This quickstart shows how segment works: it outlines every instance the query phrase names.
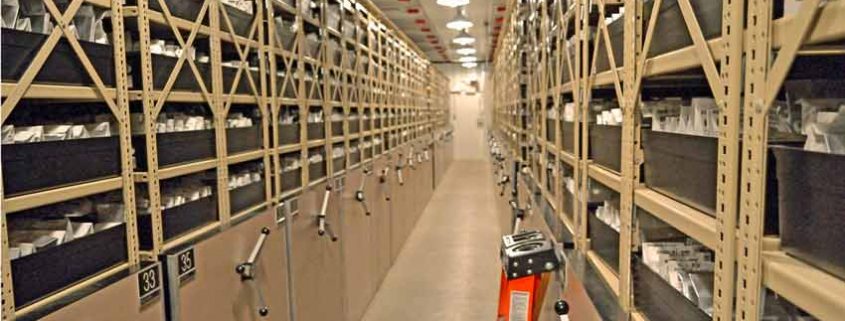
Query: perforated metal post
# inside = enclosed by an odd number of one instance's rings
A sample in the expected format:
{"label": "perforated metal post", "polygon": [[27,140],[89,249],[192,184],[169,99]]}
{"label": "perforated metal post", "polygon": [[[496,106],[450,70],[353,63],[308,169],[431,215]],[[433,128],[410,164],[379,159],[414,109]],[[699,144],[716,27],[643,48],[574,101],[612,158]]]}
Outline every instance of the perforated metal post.
{"label": "perforated metal post", "polygon": [[[0,259],[2,278],[0,281],[0,291],[2,291],[2,320],[15,321],[15,309],[14,292],[11,272],[10,255],[3,255]],[[9,253],[8,230],[6,222],[6,212],[0,213],[0,249],[5,253]],[[3,184],[0,184],[0,208],[2,205],[4,198]],[[0,167],[0,182],[2,182],[2,167]]]}
{"label": "perforated metal post", "polygon": [[718,321],[727,321],[732,319],[734,302],[735,268],[734,259],[736,255],[736,227],[738,204],[739,148],[740,111],[742,102],[742,64],[744,35],[740,31],[744,29],[745,13],[745,1],[723,0],[722,28],[723,52],[721,59],[721,79],[724,101],[719,101],[720,113],[718,145],[717,202],[717,231],[719,235],[719,244],[715,251],[715,260],[713,300],[713,320]]}
{"label": "perforated metal post", "polygon": [[[306,186],[310,180],[310,166],[308,166],[309,151],[307,147],[307,122],[310,105],[308,101],[308,92],[306,87],[305,74],[305,68],[306,64],[304,60],[306,56],[305,41],[304,18],[302,10],[296,10],[297,38],[296,42],[298,47],[295,53],[297,57],[296,66],[296,72],[299,78],[296,80],[297,92],[296,96],[299,109],[299,120],[300,139],[299,143],[300,155],[300,164],[302,164],[301,177],[302,183],[300,187]],[[314,83],[317,83],[315,78]]]}
{"label": "perforated metal post", "polygon": [[226,121],[227,115],[224,109],[222,64],[221,39],[222,30],[220,20],[220,16],[221,10],[224,10],[221,0],[205,0],[210,1],[209,5],[209,26],[211,31],[210,42],[210,54],[212,73],[212,96],[213,102],[211,106],[214,117],[215,142],[217,166],[216,165],[217,184],[218,219],[224,226],[228,225],[232,214],[229,207],[227,150]]}
{"label": "perforated metal post", "polygon": [[147,184],[149,208],[151,218],[152,234],[152,246],[147,253],[143,253],[143,259],[148,260],[154,260],[161,252],[164,241],[160,189],[160,182],[158,176],[158,156],[156,132],[156,120],[158,115],[153,97],[154,91],[152,58],[150,49],[151,45],[150,41],[151,37],[148,0],[138,0],[138,22],[139,46],[141,53],[142,95],[141,99],[144,113],[144,125],[146,152],[146,161],[147,167],[145,175]]}
{"label": "perforated metal post", "polygon": [[576,33],[577,40],[575,46],[577,55],[574,63],[575,71],[572,83],[576,86],[573,90],[574,118],[572,132],[576,134],[571,138],[566,139],[573,139],[574,157],[573,175],[576,187],[573,213],[575,218],[576,231],[575,235],[576,249],[587,249],[587,193],[588,185],[587,156],[584,152],[589,143],[587,132],[589,101],[591,96],[589,59],[590,41],[587,35],[589,28],[589,12],[591,4],[585,0],[577,0],[575,9]]}
{"label": "perforated metal post", "polygon": [[745,97],[743,107],[742,154],[738,240],[739,251],[737,258],[736,321],[755,321],[760,320],[763,308],[764,287],[762,270],[763,230],[765,217],[767,148],[768,140],[768,114],[772,103],[785,78],[798,51],[808,35],[820,9],[823,0],[807,0],[802,2],[800,10],[794,15],[794,36],[782,45],[776,58],[772,58],[771,51],[773,46],[772,23],[773,2],[768,0],[748,0],[748,37],[746,41]]}
{"label": "perforated metal post", "polygon": [[761,303],[762,294],[760,245],[765,212],[764,199],[764,173],[760,173],[758,169],[763,168],[766,156],[767,123],[763,103],[769,66],[771,15],[772,7],[770,1],[760,0],[748,0],[748,39],[746,57],[746,76],[743,131],[743,154],[740,191],[740,222],[738,231],[740,251],[737,257],[738,270],[737,291],[735,319],[741,321],[758,320],[762,307]]}
{"label": "perforated metal post", "polygon": [[118,0],[111,0],[112,47],[115,59],[115,80],[116,92],[115,103],[120,114],[115,114],[119,128],[121,163],[121,174],[123,186],[122,190],[124,217],[127,241],[127,260],[130,266],[137,266],[140,260],[137,221],[137,212],[135,200],[135,185],[133,173],[134,157],[132,147],[132,138],[129,101],[126,53],[124,34],[124,17],[122,1]]}
{"label": "perforated metal post", "polygon": [[[624,310],[629,311],[633,308],[632,297],[631,261],[634,233],[634,189],[639,181],[638,164],[635,156],[639,147],[637,131],[638,127],[636,114],[638,110],[637,105],[639,101],[639,91],[635,84],[642,75],[638,73],[637,67],[642,55],[647,54],[643,51],[642,44],[643,34],[642,25],[643,5],[642,1],[625,0],[624,61],[624,101],[619,101],[623,114],[622,134],[621,143],[622,147],[621,164],[622,175],[620,197],[620,233],[619,302]],[[607,55],[612,55],[610,51]]]}

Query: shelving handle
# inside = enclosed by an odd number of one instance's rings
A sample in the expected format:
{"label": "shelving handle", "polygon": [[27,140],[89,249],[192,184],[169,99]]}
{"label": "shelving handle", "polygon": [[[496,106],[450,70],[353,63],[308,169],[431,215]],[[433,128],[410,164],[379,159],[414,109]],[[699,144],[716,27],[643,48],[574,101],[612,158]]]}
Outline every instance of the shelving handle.
{"label": "shelving handle", "polygon": [[371,212],[366,201],[364,190],[366,181],[368,176],[372,175],[372,170],[368,167],[364,167],[363,172],[363,176],[360,184],[355,194],[355,198],[361,205],[364,211],[366,216],[371,216]]}
{"label": "shelving handle", "polygon": [[264,317],[269,314],[269,307],[267,306],[262,292],[256,281],[256,271],[257,267],[255,264],[263,248],[267,238],[270,233],[270,229],[266,227],[262,229],[258,239],[255,244],[248,259],[243,263],[239,264],[236,268],[236,272],[241,276],[242,281],[246,282],[247,281],[252,282],[260,303],[257,309],[260,316]]}
{"label": "shelving handle", "polygon": [[402,154],[400,154],[397,160],[396,166],[395,167],[397,174],[397,178],[400,186],[404,186],[404,180],[402,171],[404,167],[404,163],[403,162],[404,158]]}
{"label": "shelving handle", "polygon": [[382,170],[380,175],[379,178],[379,182],[382,184],[386,184],[387,186],[385,189],[385,200],[389,202],[391,200],[389,184],[388,175],[390,170],[389,166],[385,166]]}
{"label": "shelving handle", "polygon": [[507,185],[507,184],[510,180],[510,177],[507,175],[502,175],[498,183],[501,189],[500,190],[500,196],[504,196]]}
{"label": "shelving handle", "polygon": [[326,216],[328,204],[331,196],[332,186],[327,184],[323,199],[322,205],[319,213],[318,214],[318,233],[321,237],[326,233],[327,227]]}

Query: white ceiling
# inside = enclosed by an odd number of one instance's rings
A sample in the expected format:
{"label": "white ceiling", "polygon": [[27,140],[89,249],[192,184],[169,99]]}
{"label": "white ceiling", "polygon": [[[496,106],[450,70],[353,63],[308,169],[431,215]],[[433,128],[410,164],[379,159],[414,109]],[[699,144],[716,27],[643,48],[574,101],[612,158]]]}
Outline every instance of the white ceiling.
{"label": "white ceiling", "polygon": [[[372,0],[385,15],[414,41],[426,54],[432,62],[456,62],[460,56],[453,50],[458,47],[450,42],[459,32],[444,27],[456,14],[456,9],[437,5],[435,0]],[[467,16],[475,24],[469,31],[476,39],[474,46],[477,50],[476,56],[481,61],[486,61],[489,57],[494,38],[498,32],[495,26],[501,24],[501,17],[504,13],[504,0],[471,0],[466,9]]]}

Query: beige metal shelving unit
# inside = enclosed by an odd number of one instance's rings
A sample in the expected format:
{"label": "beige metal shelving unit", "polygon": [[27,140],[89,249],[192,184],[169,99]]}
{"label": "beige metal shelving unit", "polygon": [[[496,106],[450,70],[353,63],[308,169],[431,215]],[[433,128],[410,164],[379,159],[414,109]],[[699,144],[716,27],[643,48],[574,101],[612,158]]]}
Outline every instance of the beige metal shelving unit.
{"label": "beige metal shelving unit", "polygon": [[[300,192],[318,182],[309,182],[308,151],[320,147],[324,152],[327,177],[342,175],[344,170],[352,167],[349,151],[352,143],[381,138],[385,143],[404,132],[409,133],[391,147],[409,144],[430,144],[448,130],[448,79],[429,64],[424,54],[369,1],[314,0],[318,16],[310,16],[300,9],[311,1],[266,0],[256,3],[252,22],[247,35],[237,35],[226,5],[220,0],[197,0],[203,6],[195,22],[176,17],[166,9],[161,12],[149,9],[153,1],[164,9],[172,2],[155,0],[137,0],[137,5],[126,6],[123,1],[75,0],[63,15],[70,18],[83,2],[111,10],[112,27],[110,41],[114,47],[116,85],[110,88],[105,86],[69,31],[69,19],[59,22],[19,82],[2,84],[2,119],[4,123],[20,101],[31,99],[53,99],[59,101],[98,101],[106,104],[118,122],[121,147],[121,176],[113,177],[2,198],[2,252],[8,253],[7,216],[25,210],[110,191],[122,190],[125,213],[128,261],[22,307],[15,307],[9,257],[4,254],[2,264],[3,320],[10,320],[54,303],[118,272],[137,268],[142,261],[154,259],[162,252],[193,240],[210,231],[226,229],[231,221],[270,207],[289,195]],[[158,166],[156,118],[168,103],[202,103],[214,117],[215,157],[167,167]],[[163,238],[160,181],[209,170],[216,170],[217,220],[167,241]],[[80,55],[83,66],[91,75],[96,86],[76,86],[32,83],[55,43],[66,38]],[[153,69],[150,41],[163,29],[184,48],[196,44],[198,38],[207,39],[211,72],[210,83],[202,83],[203,76],[185,50],[176,67],[170,71]],[[228,189],[229,166],[247,162],[259,162],[264,164],[264,201],[237,213],[231,213]],[[260,112],[261,148],[230,154],[227,149],[226,119],[234,104],[253,106]],[[136,221],[135,189],[138,184],[146,184],[151,208],[153,244],[151,249],[140,251]],[[130,104],[143,106],[147,169],[139,172],[133,167],[132,134],[130,127]],[[302,167],[302,185],[293,190],[282,192],[281,154],[300,152]],[[130,90],[124,32],[137,33],[141,60],[142,83]],[[297,144],[283,145],[279,142],[279,118],[281,108],[298,107],[300,140]],[[311,106],[321,108],[325,116],[325,138],[308,140],[306,121]],[[282,15],[284,19],[293,19],[297,29],[292,46],[286,48],[275,32],[275,17]],[[198,91],[172,90],[181,66],[188,66],[191,74],[202,82]],[[230,88],[225,88],[222,62],[224,48],[238,57],[240,63]],[[331,6],[341,11],[341,22],[347,19],[355,27],[353,32],[328,26],[327,10]],[[320,54],[315,57],[305,50],[306,27],[320,35]],[[341,144],[345,149],[345,168],[334,168],[332,154],[333,144]],[[343,132],[333,132],[330,115],[336,107],[343,112]],[[167,87],[157,88],[153,85],[154,72],[170,75]],[[363,163],[388,154],[388,150],[371,146],[368,158],[361,157]],[[364,127],[363,115],[386,115],[390,111],[398,117],[380,119],[384,126],[377,128],[375,117],[370,117]],[[351,134],[349,116],[352,111],[358,112],[358,132]],[[341,59],[334,61],[329,41],[337,41]],[[313,70],[319,77],[307,89],[306,70]],[[284,86],[295,86],[295,97],[285,97]],[[236,89],[243,81],[248,83],[249,93],[238,93]],[[257,59],[257,76],[245,62]],[[132,28],[123,26],[129,20],[135,22]],[[54,10],[53,0],[44,0]],[[53,12],[53,17],[62,17],[61,12]]]}
{"label": "beige metal shelving unit", "polygon": [[[129,120],[129,101],[124,42],[122,30],[124,10],[120,1],[86,1],[86,3],[110,11],[113,18],[112,31],[114,36],[111,40],[115,58],[115,87],[106,87],[103,80],[105,75],[99,75],[70,28],[70,22],[84,1],[75,1],[67,7],[63,15],[53,0],[45,0],[45,4],[57,25],[40,48],[25,72],[16,83],[2,83],[2,122],[5,123],[15,109],[23,101],[29,99],[55,99],[69,102],[84,101],[95,101],[105,103],[119,126],[118,131],[120,137],[121,173],[120,177],[108,178],[82,184],[54,188],[6,197],[0,186],[0,197],[2,212],[2,270],[3,320],[13,320],[19,311],[15,310],[7,227],[7,216],[28,209],[113,190],[122,190],[123,203],[126,209],[125,214],[128,260],[68,289],[71,291],[96,282],[138,263],[137,248],[137,236],[135,222],[134,186],[132,172],[131,135]],[[95,86],[67,86],[39,84],[34,81],[58,42],[64,39],[69,43]],[[27,306],[30,310],[42,305],[40,302]]]}
{"label": "beige metal shelving unit", "polygon": [[[532,167],[532,180],[547,204],[562,204],[560,173],[546,174],[545,165],[556,161],[573,166],[577,187],[575,220],[571,220],[562,211],[562,205],[553,206],[562,224],[572,233],[577,250],[584,252],[616,294],[619,305],[637,319],[647,318],[636,309],[632,286],[632,254],[637,245],[636,208],[642,209],[715,252],[714,320],[759,320],[762,314],[764,291],[768,288],[819,319],[832,321],[845,313],[844,281],[778,251],[777,239],[763,235],[766,161],[766,122],[752,119],[765,119],[795,56],[799,54],[836,54],[830,51],[819,53],[806,45],[844,40],[843,25],[834,21],[845,16],[842,3],[837,1],[803,1],[798,13],[772,20],[773,1],[722,1],[722,35],[706,40],[690,0],[676,0],[693,45],[647,58],[652,40],[662,35],[653,33],[655,23],[660,23],[656,9],[646,20],[643,1],[626,0],[572,1],[568,7],[561,1],[508,1],[508,15],[493,58],[496,95],[494,110],[494,132],[505,145],[511,158]],[[706,84],[719,106],[718,169],[716,213],[712,216],[694,207],[671,198],[642,184],[640,166],[643,162],[639,117],[643,85],[650,80],[690,69],[701,69]],[[618,274],[592,252],[587,233],[587,186],[592,179],[619,193],[621,198],[621,223]],[[623,111],[621,173],[592,162],[586,154],[589,144],[588,112],[593,94],[598,87],[615,97]],[[624,7],[624,60],[615,62],[605,17]],[[573,137],[564,137],[558,120],[553,127],[546,120],[546,108],[555,108],[560,115],[566,98],[577,105]],[[600,46],[608,53],[610,70],[597,73],[596,62]],[[563,150],[562,142],[574,140],[574,155]],[[566,40],[573,36],[575,44],[567,50]],[[557,187],[551,191],[546,188],[549,180]],[[520,92],[520,83],[527,83],[527,91]],[[750,161],[740,162],[740,155],[747,155]],[[567,70],[571,73],[568,81],[562,81]],[[554,134],[554,141],[547,140],[549,131]],[[555,47],[546,39],[558,39]],[[768,54],[776,49],[777,56]]]}

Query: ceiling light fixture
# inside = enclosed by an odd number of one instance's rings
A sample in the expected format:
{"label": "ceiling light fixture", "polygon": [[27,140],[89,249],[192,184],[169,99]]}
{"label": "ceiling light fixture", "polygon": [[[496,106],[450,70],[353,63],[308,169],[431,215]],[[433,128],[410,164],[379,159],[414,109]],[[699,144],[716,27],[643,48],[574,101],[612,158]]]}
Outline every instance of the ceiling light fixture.
{"label": "ceiling light fixture", "polygon": [[476,41],[474,37],[472,37],[466,30],[462,30],[452,41],[454,43],[460,45],[464,45],[464,46],[473,44]]}
{"label": "ceiling light fixture", "polygon": [[470,1],[468,0],[437,0],[436,2],[438,5],[450,7],[455,7],[468,5]]}
{"label": "ceiling light fixture", "polygon": [[456,53],[460,55],[474,55],[477,51],[475,48],[471,47],[464,47],[456,50]]}
{"label": "ceiling light fixture", "polygon": [[472,62],[476,62],[477,61],[477,57],[473,56],[466,56],[459,58],[459,60],[457,61],[464,63]]}
{"label": "ceiling light fixture", "polygon": [[446,25],[447,28],[455,30],[460,30],[469,28],[473,26],[473,24],[466,16],[464,12],[463,7],[459,7],[457,10],[456,16],[449,22]]}
{"label": "ceiling light fixture", "polygon": [[478,64],[475,62],[465,62],[461,65],[465,68],[473,68],[477,67]]}

